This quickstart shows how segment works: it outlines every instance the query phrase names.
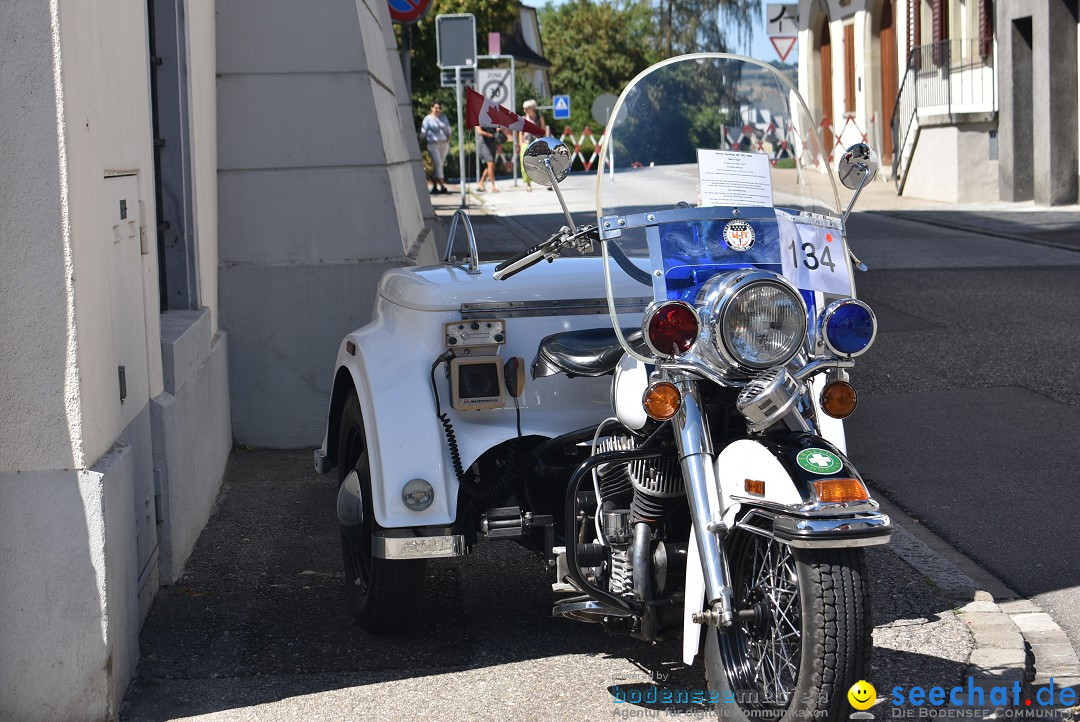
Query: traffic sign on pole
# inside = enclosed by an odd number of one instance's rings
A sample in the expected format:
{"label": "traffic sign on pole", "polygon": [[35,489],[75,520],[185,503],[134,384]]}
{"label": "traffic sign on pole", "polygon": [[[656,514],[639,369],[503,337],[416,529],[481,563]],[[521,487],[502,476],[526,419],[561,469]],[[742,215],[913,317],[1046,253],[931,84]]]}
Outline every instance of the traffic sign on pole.
{"label": "traffic sign on pole", "polygon": [[785,62],[787,57],[795,47],[797,41],[797,37],[770,37],[770,40],[779,57],[781,62]]}
{"label": "traffic sign on pole", "polygon": [[388,0],[388,7],[392,21],[401,24],[407,24],[416,22],[422,18],[430,9],[431,5],[431,0]]}
{"label": "traffic sign on pole", "polygon": [[477,88],[483,95],[499,105],[514,107],[514,78],[509,68],[488,68],[477,70]]}
{"label": "traffic sign on pole", "polygon": [[443,14],[436,17],[437,63],[440,68],[475,67],[477,56],[475,18],[470,12],[461,14]]}
{"label": "traffic sign on pole", "polygon": [[553,115],[556,120],[566,120],[570,118],[571,114],[570,95],[555,95],[553,99]]}
{"label": "traffic sign on pole", "polygon": [[597,123],[606,126],[608,122],[610,115],[618,99],[616,95],[608,93],[596,97],[592,105],[591,110],[592,116]]}
{"label": "traffic sign on pole", "polygon": [[[442,87],[451,88],[456,87],[456,74],[454,69],[441,70],[440,79]],[[472,86],[476,87],[476,77],[474,69],[461,69],[461,77],[463,83]]]}
{"label": "traffic sign on pole", "polygon": [[767,36],[772,37],[789,37],[798,35],[798,5],[789,3],[767,3]]}

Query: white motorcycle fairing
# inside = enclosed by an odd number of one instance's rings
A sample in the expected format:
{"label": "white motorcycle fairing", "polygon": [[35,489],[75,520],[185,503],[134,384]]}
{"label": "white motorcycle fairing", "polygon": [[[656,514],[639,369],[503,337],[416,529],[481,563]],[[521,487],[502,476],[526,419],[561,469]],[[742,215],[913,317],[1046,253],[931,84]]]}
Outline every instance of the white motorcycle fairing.
{"label": "white motorcycle fairing", "polygon": [[[450,265],[390,270],[381,278],[372,322],[345,337],[338,351],[327,433],[320,450],[316,452],[316,470],[327,473],[335,464],[340,407],[351,388],[355,388],[362,412],[372,481],[372,501],[376,521],[384,528],[448,525],[456,521],[458,485],[442,426],[438,420],[431,385],[431,365],[446,349],[443,323],[462,320],[462,304],[492,304],[491,318],[506,318],[506,342],[498,352],[503,361],[516,356],[531,364],[543,337],[559,332],[608,325],[599,258],[563,258],[555,274],[523,275],[500,283],[491,279],[494,264],[483,264],[479,276]],[[570,430],[596,424],[611,415],[610,377],[571,379],[561,374],[528,380],[520,399],[522,435],[557,436]],[[451,405],[449,386],[441,364],[435,374],[443,411],[451,420],[465,469],[489,449],[517,435],[514,400],[508,397],[505,408],[455,412]],[[433,504],[421,513],[408,509],[401,499],[401,488],[412,479],[425,479],[436,490]],[[574,301],[597,302],[595,312],[574,311]],[[626,325],[640,325],[640,312],[625,315]],[[545,311],[534,310],[545,301],[557,302]],[[639,289],[627,287],[627,295],[641,295]],[[513,310],[524,302],[534,311]],[[401,339],[409,339],[409,348],[401,348]],[[394,420],[370,423],[369,419]]]}

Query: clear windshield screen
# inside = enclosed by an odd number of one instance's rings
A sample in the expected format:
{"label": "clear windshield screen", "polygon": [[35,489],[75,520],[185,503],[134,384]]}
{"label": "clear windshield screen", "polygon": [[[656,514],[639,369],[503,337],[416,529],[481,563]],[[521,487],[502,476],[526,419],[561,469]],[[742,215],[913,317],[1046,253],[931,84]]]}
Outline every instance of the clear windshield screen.
{"label": "clear windshield screen", "polygon": [[[597,181],[598,224],[605,248],[609,303],[617,326],[617,303],[609,289],[622,286],[627,277],[650,287],[654,300],[680,299],[693,304],[702,285],[718,272],[753,266],[782,274],[801,291],[811,310],[822,296],[846,296],[854,293],[840,217],[839,199],[816,125],[790,79],[772,66],[751,59],[723,54],[698,54],[676,58],[654,66],[637,77],[622,93],[610,117],[604,140],[605,162],[599,166]],[[633,348],[623,340],[627,350],[640,358],[641,346]]]}

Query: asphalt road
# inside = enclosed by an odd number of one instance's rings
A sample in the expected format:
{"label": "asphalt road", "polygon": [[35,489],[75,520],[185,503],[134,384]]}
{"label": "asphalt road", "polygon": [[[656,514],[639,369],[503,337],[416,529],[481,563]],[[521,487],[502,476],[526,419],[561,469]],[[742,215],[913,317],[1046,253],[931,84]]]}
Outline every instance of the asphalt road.
{"label": "asphalt road", "polygon": [[[233,452],[218,510],[200,539],[179,584],[161,591],[141,634],[142,660],[122,709],[122,719],[506,719],[588,719],[672,714],[648,705],[622,706],[611,701],[615,687],[701,689],[702,673],[673,663],[678,650],[607,636],[594,626],[551,618],[550,574],[530,556],[512,544],[486,544],[466,560],[432,562],[417,632],[391,641],[360,632],[345,609],[334,518],[334,483],[311,472],[309,452]],[[858,214],[850,222],[852,244],[873,270],[857,278],[861,295],[878,311],[881,327],[877,343],[852,376],[861,393],[861,407],[848,424],[850,452],[878,489],[1018,592],[1036,599],[1080,644],[1080,568],[1074,560],[1080,510],[1077,353],[1080,336],[1080,253],[876,214]],[[889,551],[871,550],[876,647],[872,679],[931,685],[961,676],[973,641],[964,626],[930,585]],[[513,220],[478,218],[477,240],[513,251],[546,236],[559,218],[545,210]],[[553,194],[533,192],[503,199],[522,210]],[[704,710],[687,704],[677,710],[681,717]]]}
{"label": "asphalt road", "polygon": [[[847,424],[850,453],[876,488],[1021,595],[1034,599],[1066,630],[1075,648],[1080,648],[1080,566],[1076,556],[1080,522],[1080,253],[908,220],[873,214],[855,214],[848,225],[852,245],[872,270],[857,277],[859,295],[878,312],[880,332],[874,347],[858,366],[852,378],[860,392],[860,408]],[[1036,241],[1046,240],[1046,223],[1039,223],[1037,213],[1009,215],[1008,233],[1020,236],[1027,228]],[[990,214],[977,220],[993,230],[998,217]],[[1059,214],[1054,222],[1063,226],[1070,222]],[[1021,222],[1025,217],[1035,220],[1029,229]]]}
{"label": "asphalt road", "polygon": [[[586,720],[643,717],[666,719],[717,718],[701,705],[630,704],[614,702],[616,690],[706,690],[702,669],[679,664],[680,648],[606,635],[598,626],[552,618],[551,573],[528,552],[508,541],[483,544],[467,559],[430,561],[424,603],[414,633],[398,638],[377,638],[361,631],[346,609],[335,514],[336,477],[315,475],[309,451],[233,451],[218,506],[177,584],[160,591],[141,634],[141,661],[120,713],[123,720],[201,719],[206,720]],[[872,680],[929,686],[960,680],[973,644],[969,631],[933,587],[888,549],[869,549],[875,629]],[[885,720],[890,709],[881,705],[873,710]]]}

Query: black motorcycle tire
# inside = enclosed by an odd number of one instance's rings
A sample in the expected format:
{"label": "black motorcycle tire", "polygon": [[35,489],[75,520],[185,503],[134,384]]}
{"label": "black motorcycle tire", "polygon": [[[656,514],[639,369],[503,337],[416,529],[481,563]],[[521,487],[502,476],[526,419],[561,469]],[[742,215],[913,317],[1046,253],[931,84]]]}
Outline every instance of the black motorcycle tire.
{"label": "black motorcycle tire", "polygon": [[749,685],[738,683],[741,676],[737,653],[741,643],[751,638],[751,624],[736,621],[722,642],[717,627],[709,627],[704,644],[706,674],[710,691],[719,698],[715,706],[719,719],[729,722],[760,722],[763,718],[775,722],[847,719],[850,708],[846,695],[851,686],[869,674],[872,645],[872,628],[868,574],[863,549],[794,549],[762,536],[738,530],[729,545],[734,605],[743,609],[747,598],[745,565],[750,564],[755,545],[771,545],[775,555],[787,554],[789,577],[796,577],[800,619],[799,650],[791,656],[799,659],[797,674],[784,706],[769,703]]}
{"label": "black motorcycle tire", "polygon": [[353,469],[359,474],[363,503],[362,543],[355,543],[341,528],[341,541],[345,583],[349,607],[362,628],[372,634],[391,635],[404,633],[412,627],[418,616],[423,596],[425,571],[425,560],[386,560],[372,555],[372,535],[381,528],[374,519],[371,491],[372,483],[359,400],[354,391],[345,402],[342,413],[338,441],[338,479],[340,485]]}

